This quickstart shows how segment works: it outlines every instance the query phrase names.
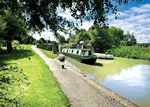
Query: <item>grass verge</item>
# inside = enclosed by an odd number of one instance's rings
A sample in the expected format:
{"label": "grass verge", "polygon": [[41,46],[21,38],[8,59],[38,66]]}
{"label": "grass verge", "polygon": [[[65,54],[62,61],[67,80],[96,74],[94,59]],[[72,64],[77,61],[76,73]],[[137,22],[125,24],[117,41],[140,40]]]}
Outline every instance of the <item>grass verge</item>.
{"label": "grass verge", "polygon": [[43,50],[45,49],[37,48],[39,49],[46,55],[51,58],[55,58],[59,56],[57,55],[56,55],[52,52],[54,51]]}
{"label": "grass verge", "polygon": [[[30,84],[25,87],[26,91],[22,96],[16,98],[17,101],[22,103],[21,104],[20,106],[27,107],[70,107],[70,103],[68,98],[67,97],[63,92],[59,84],[53,74],[49,69],[49,68],[41,57],[37,54],[30,48],[32,46],[30,45],[23,45],[20,47],[24,47],[24,48],[17,50],[13,50],[12,53],[8,54],[4,54],[0,55],[0,59],[1,61],[0,65],[3,67],[9,66],[7,65],[11,63],[16,63],[18,68],[18,69],[22,69],[24,72],[24,76],[25,74],[28,78],[30,82]],[[2,88],[1,91],[3,91]],[[18,91],[14,92],[17,93],[17,92]]]}

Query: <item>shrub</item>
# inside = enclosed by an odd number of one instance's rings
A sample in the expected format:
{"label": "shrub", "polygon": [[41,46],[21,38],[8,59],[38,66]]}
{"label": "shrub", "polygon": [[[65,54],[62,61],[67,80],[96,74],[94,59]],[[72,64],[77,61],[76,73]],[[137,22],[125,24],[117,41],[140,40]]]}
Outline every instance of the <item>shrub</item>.
{"label": "shrub", "polygon": [[128,58],[141,59],[150,60],[150,56],[149,52],[150,54],[150,49],[146,48],[140,48],[132,46],[120,46],[122,47],[118,47],[109,49],[106,51],[104,52],[108,52],[108,53],[113,55],[117,57],[123,57]]}

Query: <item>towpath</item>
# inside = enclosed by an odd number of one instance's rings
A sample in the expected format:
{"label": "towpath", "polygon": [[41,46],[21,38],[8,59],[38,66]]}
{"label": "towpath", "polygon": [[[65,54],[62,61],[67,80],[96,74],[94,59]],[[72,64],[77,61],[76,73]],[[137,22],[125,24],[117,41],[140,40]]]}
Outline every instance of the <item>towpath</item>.
{"label": "towpath", "polygon": [[43,52],[34,46],[30,47],[44,60],[49,67],[52,72],[53,72],[53,76],[56,78],[60,85],[62,89],[65,94],[69,99],[72,107],[123,107],[123,105],[115,100],[114,100],[101,91],[97,89],[85,79],[86,77],[82,74],[81,74],[74,70],[69,67],[65,66],[65,69],[62,69],[61,64],[63,64],[59,61],[58,60],[47,57]]}

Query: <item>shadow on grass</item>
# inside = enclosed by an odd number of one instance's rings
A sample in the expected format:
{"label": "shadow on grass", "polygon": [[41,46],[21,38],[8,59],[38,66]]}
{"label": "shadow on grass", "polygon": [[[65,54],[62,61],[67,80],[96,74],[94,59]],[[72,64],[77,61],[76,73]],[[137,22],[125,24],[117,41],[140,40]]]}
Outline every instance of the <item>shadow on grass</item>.
{"label": "shadow on grass", "polygon": [[5,66],[9,64],[10,63],[6,63],[6,61],[16,60],[24,58],[29,58],[29,60],[31,55],[32,57],[35,53],[34,54],[31,50],[25,49],[21,50],[12,50],[12,52],[10,53],[6,53],[0,54],[0,66]]}

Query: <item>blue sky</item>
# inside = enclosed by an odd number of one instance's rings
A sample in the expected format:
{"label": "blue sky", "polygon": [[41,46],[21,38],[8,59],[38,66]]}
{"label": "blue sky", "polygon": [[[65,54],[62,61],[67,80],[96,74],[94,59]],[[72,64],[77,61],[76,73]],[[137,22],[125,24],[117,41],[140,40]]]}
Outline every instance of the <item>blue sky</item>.
{"label": "blue sky", "polygon": [[[108,21],[105,23],[108,23],[110,27],[111,26],[115,26],[120,28],[124,30],[124,32],[125,34],[128,30],[131,34],[133,32],[136,38],[138,43],[150,43],[150,0],[141,0],[141,2],[134,0],[136,1],[129,0],[128,4],[127,5],[125,4],[120,5],[118,4],[114,1],[112,1],[113,5],[117,5],[117,13],[120,13],[119,17],[116,21],[115,19],[115,15],[110,11],[107,15],[108,17]],[[34,34],[33,37],[37,39],[40,39],[42,37],[45,39],[49,39],[50,36],[50,40],[56,40],[54,36],[53,37],[53,33],[49,32],[42,32],[41,36],[37,35],[39,34]],[[76,22],[76,20],[70,15],[69,10],[66,10],[66,12],[60,13],[58,7],[58,15],[62,16],[68,19],[69,20]],[[87,30],[92,26],[92,22],[84,21],[82,26],[78,27],[81,28],[83,28]],[[70,36],[68,35],[66,35],[60,32],[60,34],[64,35],[66,39]]]}

